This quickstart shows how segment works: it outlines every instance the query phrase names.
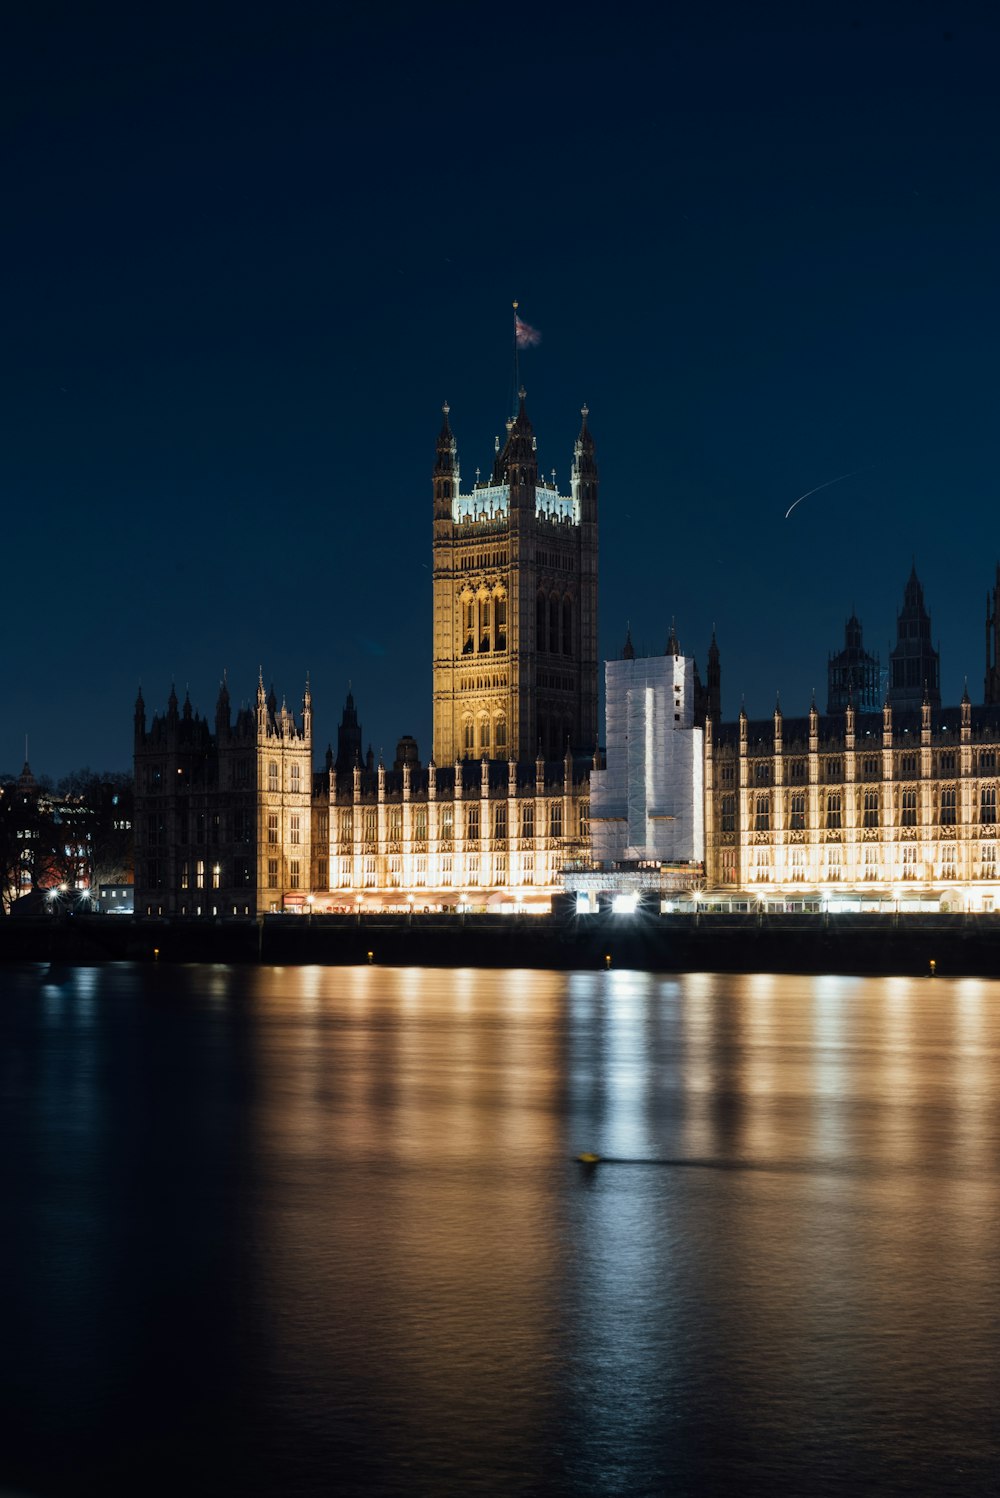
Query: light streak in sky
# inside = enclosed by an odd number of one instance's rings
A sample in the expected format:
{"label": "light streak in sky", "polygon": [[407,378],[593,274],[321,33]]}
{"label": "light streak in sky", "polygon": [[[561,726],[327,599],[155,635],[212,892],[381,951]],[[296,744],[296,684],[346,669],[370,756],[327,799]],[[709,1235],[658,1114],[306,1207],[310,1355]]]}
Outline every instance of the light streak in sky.
{"label": "light streak in sky", "polygon": [[869,467],[851,471],[827,481],[806,492],[795,500],[785,513],[786,520],[798,504],[815,493],[858,474],[869,470],[873,465],[869,465]]}

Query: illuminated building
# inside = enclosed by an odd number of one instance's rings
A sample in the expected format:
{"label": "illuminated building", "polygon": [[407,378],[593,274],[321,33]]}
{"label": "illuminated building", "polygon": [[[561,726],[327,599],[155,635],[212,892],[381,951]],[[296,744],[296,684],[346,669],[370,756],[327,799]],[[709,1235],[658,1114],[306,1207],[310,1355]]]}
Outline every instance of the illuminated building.
{"label": "illuminated building", "polygon": [[259,679],[255,707],[242,707],[233,723],[229,692],[224,680],[217,700],[214,729],[194,711],[188,698],[180,711],[172,689],[165,715],[154,717],[148,726],[141,691],[135,707],[135,910],[138,915],[249,916],[307,906],[311,865],[312,786],[311,695],[307,684],[300,719],[268,693]]}
{"label": "illuminated building", "polygon": [[926,699],[917,712],[898,711],[888,700],[880,713],[857,713],[850,703],[842,715],[820,716],[814,704],[806,718],[786,718],[777,706],[771,719],[751,723],[742,712],[737,724],[706,727],[705,768],[706,879],[709,890],[784,907],[806,899],[832,908],[898,904],[902,907],[1000,909],[997,808],[1000,706],[973,707],[966,692],[959,707],[939,709]]}
{"label": "illuminated building", "polygon": [[439,767],[481,757],[532,763],[539,753],[548,760],[561,760],[567,748],[592,757],[597,743],[597,689],[598,473],[586,406],[575,447],[569,495],[539,476],[536,441],[521,390],[517,418],[508,422],[506,444],[497,448],[491,476],[462,494],[457,450],[446,405],[434,472],[433,547],[433,756]]}

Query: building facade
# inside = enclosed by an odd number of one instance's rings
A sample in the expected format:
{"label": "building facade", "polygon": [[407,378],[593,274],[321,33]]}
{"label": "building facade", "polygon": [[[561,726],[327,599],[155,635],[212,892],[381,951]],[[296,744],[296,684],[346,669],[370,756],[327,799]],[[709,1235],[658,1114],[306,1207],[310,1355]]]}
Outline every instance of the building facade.
{"label": "building facade", "polygon": [[146,916],[250,916],[306,908],[312,875],[312,700],[307,683],[300,718],[266,692],[260,678],[254,707],[242,707],[233,721],[228,685],[222,681],[213,726],[193,710],[188,697],[181,708],[172,689],[165,715],[154,715],[148,726],[141,691],[136,704],[134,722],[135,811],[135,913]]}
{"label": "building facade", "polygon": [[879,714],[859,713],[849,704],[842,715],[820,716],[814,704],[806,718],[786,719],[778,707],[770,720],[750,722],[743,712],[736,724],[706,727],[705,762],[706,882],[710,889],[780,903],[811,894],[829,900],[900,902],[937,908],[1000,909],[997,808],[1000,706],[973,707],[966,692],[958,708],[935,709],[928,698],[916,713],[897,711],[889,701]]}
{"label": "building facade", "polygon": [[433,477],[433,758],[440,767],[483,758],[533,764],[539,754],[547,761],[561,761],[566,751],[592,756],[597,746],[597,686],[598,472],[586,406],[575,448],[568,496],[539,474],[537,444],[521,390],[517,417],[507,423],[507,437],[502,449],[498,438],[491,476],[462,493],[457,449],[446,404]]}

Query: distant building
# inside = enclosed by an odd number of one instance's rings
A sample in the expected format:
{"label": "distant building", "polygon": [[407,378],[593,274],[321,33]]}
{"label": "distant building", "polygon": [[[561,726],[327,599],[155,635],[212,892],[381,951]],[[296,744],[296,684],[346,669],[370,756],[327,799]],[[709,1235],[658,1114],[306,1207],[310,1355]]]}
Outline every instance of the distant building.
{"label": "distant building", "polygon": [[862,624],[853,612],[845,626],[845,643],[842,650],[828,657],[828,686],[826,710],[828,714],[842,713],[850,702],[858,712],[880,711],[885,694],[879,658],[864,649],[862,641]]}
{"label": "distant building", "polygon": [[925,699],[933,707],[940,707],[939,653],[932,644],[930,616],[924,604],[923,591],[914,567],[905,587],[903,607],[897,616],[897,641],[890,654],[890,683],[886,699],[894,709],[919,713]]}
{"label": "distant building", "polygon": [[154,716],[148,727],[141,691],[135,707],[135,910],[137,915],[248,916],[306,907],[311,871],[312,775],[312,702],[307,683],[300,719],[265,690],[260,678],[255,707],[242,707],[233,723],[229,692],[224,680],[217,701],[214,727],[194,712],[187,697],[182,710],[172,689],[165,716]]}

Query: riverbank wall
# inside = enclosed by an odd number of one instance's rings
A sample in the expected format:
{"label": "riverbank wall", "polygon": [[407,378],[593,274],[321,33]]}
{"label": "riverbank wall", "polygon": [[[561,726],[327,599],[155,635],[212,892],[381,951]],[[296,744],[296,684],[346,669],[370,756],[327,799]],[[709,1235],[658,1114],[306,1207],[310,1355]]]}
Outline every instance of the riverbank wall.
{"label": "riverbank wall", "polygon": [[116,961],[418,966],[431,967],[545,968],[558,970],[620,968],[662,972],[716,971],[801,973],[1000,976],[1000,916],[726,915],[672,916],[641,913],[633,915],[381,915],[265,918],[258,921],[154,921],[116,917],[78,917],[0,922],[0,960],[81,963]]}

